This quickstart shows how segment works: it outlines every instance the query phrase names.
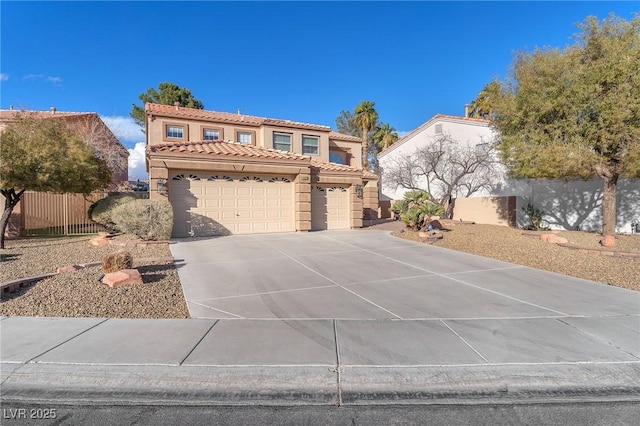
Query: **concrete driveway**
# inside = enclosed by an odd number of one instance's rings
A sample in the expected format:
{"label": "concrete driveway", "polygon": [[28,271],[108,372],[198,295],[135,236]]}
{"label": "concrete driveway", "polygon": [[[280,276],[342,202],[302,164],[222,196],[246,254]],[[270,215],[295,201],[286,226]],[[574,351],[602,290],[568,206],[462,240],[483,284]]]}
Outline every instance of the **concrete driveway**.
{"label": "concrete driveway", "polygon": [[[636,404],[612,424],[636,424],[640,409],[640,293],[394,238],[384,231],[356,230],[351,231],[241,236],[175,241],[171,245],[191,314],[195,319],[152,320],[134,319],[0,317],[0,398],[3,403],[42,404],[91,404],[186,405],[273,405],[460,404],[516,404],[613,401]],[[567,424],[566,418],[549,423]]]}
{"label": "concrete driveway", "polygon": [[222,237],[196,240],[179,240],[171,245],[191,315],[195,318],[229,319],[236,318],[267,319],[400,319],[490,320],[515,319],[533,323],[547,318],[573,317],[572,321],[588,321],[588,317],[629,316],[630,324],[637,325],[640,311],[640,293],[490,259],[396,238],[384,231],[352,230]]}

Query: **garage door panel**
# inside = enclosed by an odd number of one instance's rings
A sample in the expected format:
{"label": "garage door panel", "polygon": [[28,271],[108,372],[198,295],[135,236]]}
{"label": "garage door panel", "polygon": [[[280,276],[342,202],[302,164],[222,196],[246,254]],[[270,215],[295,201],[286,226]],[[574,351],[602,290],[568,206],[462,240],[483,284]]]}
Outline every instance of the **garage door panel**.
{"label": "garage door panel", "polygon": [[349,207],[350,203],[348,186],[334,185],[312,185],[312,230],[333,229],[348,229],[350,224],[349,215]]}
{"label": "garage door panel", "polygon": [[[174,209],[174,236],[207,235],[234,233],[273,232],[295,231],[294,210],[294,195],[292,179],[285,177],[223,175],[214,173],[188,172],[175,172],[169,183],[169,197]],[[212,176],[217,176],[217,179],[206,180]],[[195,176],[201,180],[193,180]]]}

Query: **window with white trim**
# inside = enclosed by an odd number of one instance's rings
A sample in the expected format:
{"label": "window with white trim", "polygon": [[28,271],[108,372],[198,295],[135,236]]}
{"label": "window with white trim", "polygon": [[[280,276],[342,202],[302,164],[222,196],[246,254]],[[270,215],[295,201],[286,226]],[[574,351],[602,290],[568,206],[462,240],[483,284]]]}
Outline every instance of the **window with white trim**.
{"label": "window with white trim", "polygon": [[203,129],[203,140],[211,141],[212,140],[219,140],[220,138],[220,131],[215,129]]}
{"label": "window with white trim", "polygon": [[251,144],[253,143],[252,138],[252,134],[251,132],[247,132],[238,131],[236,134],[237,141],[238,143],[247,144]]}
{"label": "window with white trim", "polygon": [[315,136],[302,135],[302,154],[319,155],[319,137]]}
{"label": "window with white trim", "polygon": [[291,143],[292,135],[285,133],[279,133],[273,132],[273,149],[283,151],[291,152],[291,147],[292,147]]}
{"label": "window with white trim", "polygon": [[184,126],[168,125],[166,127],[166,137],[169,138],[183,139],[184,137]]}

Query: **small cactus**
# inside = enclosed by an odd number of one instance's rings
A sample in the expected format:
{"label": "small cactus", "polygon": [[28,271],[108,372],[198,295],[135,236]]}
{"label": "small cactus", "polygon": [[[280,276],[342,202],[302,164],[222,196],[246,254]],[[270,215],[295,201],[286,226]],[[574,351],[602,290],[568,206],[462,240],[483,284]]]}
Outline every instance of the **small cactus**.
{"label": "small cactus", "polygon": [[124,250],[120,250],[115,252],[107,254],[103,258],[102,263],[102,267],[105,273],[109,273],[114,272],[125,269],[131,269],[133,266],[133,258],[132,254],[128,251]]}

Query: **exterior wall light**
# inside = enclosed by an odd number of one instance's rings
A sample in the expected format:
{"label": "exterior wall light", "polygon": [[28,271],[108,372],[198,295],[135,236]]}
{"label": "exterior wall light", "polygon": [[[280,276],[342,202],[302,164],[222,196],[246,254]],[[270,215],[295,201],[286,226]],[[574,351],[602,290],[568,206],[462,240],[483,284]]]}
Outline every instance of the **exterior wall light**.
{"label": "exterior wall light", "polygon": [[166,183],[164,179],[158,179],[157,182],[157,192],[162,195],[166,195],[167,191],[166,187]]}
{"label": "exterior wall light", "polygon": [[356,195],[359,198],[363,198],[363,186],[361,185],[355,185]]}

